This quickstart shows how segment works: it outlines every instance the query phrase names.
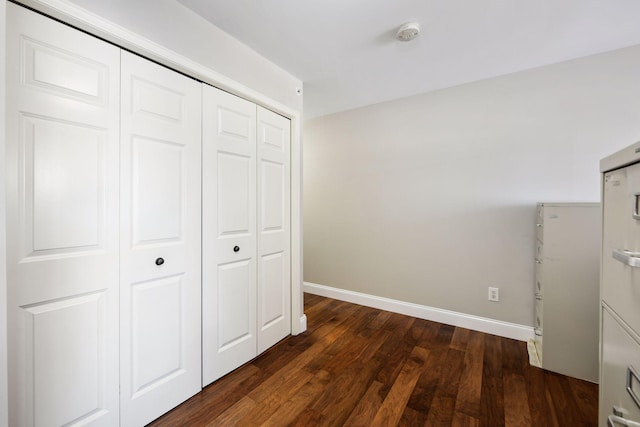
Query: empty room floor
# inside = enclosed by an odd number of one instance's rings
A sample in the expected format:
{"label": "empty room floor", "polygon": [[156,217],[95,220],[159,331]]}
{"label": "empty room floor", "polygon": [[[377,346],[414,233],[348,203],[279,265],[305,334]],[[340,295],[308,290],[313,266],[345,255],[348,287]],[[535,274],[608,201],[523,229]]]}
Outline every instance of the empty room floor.
{"label": "empty room floor", "polygon": [[210,385],[186,402],[154,422],[149,426],[230,426],[234,425],[313,426],[317,425],[392,426],[597,426],[598,385],[529,366],[527,343],[313,295],[305,294],[305,312],[308,318],[308,330],[303,334],[285,339],[256,359]]}

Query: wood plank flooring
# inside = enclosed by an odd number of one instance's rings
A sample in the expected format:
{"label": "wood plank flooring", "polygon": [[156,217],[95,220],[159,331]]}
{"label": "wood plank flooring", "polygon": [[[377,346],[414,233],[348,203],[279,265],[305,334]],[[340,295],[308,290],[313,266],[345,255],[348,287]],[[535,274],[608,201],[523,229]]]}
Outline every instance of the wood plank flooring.
{"label": "wood plank flooring", "polygon": [[308,320],[308,331],[298,336],[287,338],[256,359],[214,383],[172,411],[150,424],[154,427],[260,425],[285,426],[395,426],[597,426],[598,385],[531,367],[528,363],[526,343],[312,295],[305,293],[305,310]]}

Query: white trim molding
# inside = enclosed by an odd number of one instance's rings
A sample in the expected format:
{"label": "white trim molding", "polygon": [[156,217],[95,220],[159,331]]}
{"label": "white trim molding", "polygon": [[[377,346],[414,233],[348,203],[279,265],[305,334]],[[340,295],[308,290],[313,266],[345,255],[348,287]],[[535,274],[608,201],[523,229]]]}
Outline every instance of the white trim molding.
{"label": "white trim molding", "polygon": [[292,335],[296,335],[300,333],[305,332],[307,329],[307,317],[304,313],[299,319],[299,328],[297,332],[297,333],[292,332]]}
{"label": "white trim molding", "polygon": [[527,342],[531,338],[535,337],[533,327],[506,322],[432,307],[381,297],[308,282],[303,282],[303,291],[312,294],[326,297],[405,315],[478,331]]}

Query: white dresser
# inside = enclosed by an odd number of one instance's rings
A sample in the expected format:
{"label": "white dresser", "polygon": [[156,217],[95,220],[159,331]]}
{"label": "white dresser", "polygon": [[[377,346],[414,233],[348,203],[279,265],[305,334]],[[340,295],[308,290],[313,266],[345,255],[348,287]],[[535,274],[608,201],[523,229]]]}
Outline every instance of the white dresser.
{"label": "white dresser", "polygon": [[543,369],[594,382],[598,382],[598,332],[600,225],[600,205],[596,203],[539,203],[537,207],[536,232],[535,317],[535,339],[536,349]]}
{"label": "white dresser", "polygon": [[640,426],[640,316],[640,142],[601,160],[602,179],[603,221],[601,295],[600,383],[599,426]]}

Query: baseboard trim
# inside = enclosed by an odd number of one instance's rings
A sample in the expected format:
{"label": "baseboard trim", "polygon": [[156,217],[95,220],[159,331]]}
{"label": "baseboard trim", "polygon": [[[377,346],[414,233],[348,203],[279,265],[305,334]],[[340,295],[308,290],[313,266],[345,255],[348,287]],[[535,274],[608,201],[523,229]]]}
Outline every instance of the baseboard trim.
{"label": "baseboard trim", "polygon": [[495,335],[527,342],[530,338],[534,338],[534,331],[532,327],[451,311],[402,301],[331,287],[308,282],[303,282],[303,292],[384,310],[419,318],[474,330]]}
{"label": "baseboard trim", "polygon": [[297,331],[294,331],[293,335],[297,335],[306,331],[307,329],[307,318],[306,313],[299,317],[299,319],[298,327]]}

